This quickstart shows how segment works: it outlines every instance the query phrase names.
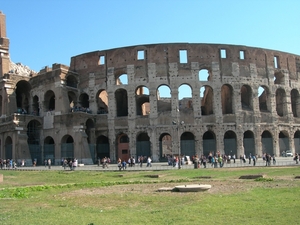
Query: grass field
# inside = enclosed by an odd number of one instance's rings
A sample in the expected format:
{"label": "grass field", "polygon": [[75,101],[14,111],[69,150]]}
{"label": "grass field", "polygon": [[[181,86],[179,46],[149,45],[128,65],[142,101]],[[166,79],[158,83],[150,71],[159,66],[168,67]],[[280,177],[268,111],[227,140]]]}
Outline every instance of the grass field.
{"label": "grass field", "polygon": [[[298,224],[298,217],[300,201],[300,179],[294,179],[300,175],[300,167],[294,167],[285,167],[231,168],[190,170],[115,172],[89,171],[17,171],[1,170],[0,174],[3,174],[3,181],[0,185],[0,224],[70,224],[74,225],[103,224],[248,224]],[[212,188],[208,191],[199,193],[159,192],[158,189],[164,187],[174,187],[179,184],[200,184],[211,184]],[[238,179],[243,175],[253,175],[255,174],[265,175],[263,179]],[[157,179],[148,175],[160,175]]]}

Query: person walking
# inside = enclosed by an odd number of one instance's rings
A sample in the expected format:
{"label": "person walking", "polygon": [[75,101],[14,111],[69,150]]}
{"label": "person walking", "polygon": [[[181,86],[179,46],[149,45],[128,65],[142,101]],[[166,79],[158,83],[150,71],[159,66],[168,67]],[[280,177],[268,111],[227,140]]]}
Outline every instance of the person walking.
{"label": "person walking", "polygon": [[253,166],[257,165],[256,164],[256,156],[254,154],[252,158],[253,160]]}
{"label": "person walking", "polygon": [[48,168],[51,169],[51,159],[49,157],[48,162]]}

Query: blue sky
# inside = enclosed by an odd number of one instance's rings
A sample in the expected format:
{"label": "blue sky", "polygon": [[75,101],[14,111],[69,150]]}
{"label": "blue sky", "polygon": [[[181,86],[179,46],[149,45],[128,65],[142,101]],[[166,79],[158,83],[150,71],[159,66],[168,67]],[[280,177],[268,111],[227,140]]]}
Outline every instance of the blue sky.
{"label": "blue sky", "polygon": [[259,47],[293,53],[300,56],[300,0],[184,0],[42,0],[0,0],[0,9],[6,16],[7,36],[10,40],[10,57],[13,62],[21,62],[37,72],[45,66],[50,66],[54,63],[70,64],[70,57],[88,52],[135,45],[146,44],[183,42],[198,43],[215,43],[245,45],[255,47]]}

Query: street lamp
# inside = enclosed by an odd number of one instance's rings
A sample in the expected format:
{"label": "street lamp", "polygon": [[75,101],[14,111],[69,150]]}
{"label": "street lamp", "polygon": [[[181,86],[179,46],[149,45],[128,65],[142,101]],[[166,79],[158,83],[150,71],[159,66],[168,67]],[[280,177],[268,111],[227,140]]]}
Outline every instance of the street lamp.
{"label": "street lamp", "polygon": [[180,121],[179,116],[179,108],[177,108],[177,121],[173,121],[172,123],[173,125],[177,125],[177,130],[178,146],[178,169],[181,169],[181,143],[179,129],[180,125],[183,125],[184,123],[184,121]]}

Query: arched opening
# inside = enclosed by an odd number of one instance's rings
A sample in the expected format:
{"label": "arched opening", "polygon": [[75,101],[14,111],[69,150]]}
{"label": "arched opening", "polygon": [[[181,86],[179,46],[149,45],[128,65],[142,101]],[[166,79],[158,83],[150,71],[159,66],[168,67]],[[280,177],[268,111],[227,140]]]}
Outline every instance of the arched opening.
{"label": "arched opening", "polygon": [[241,101],[242,109],[245,110],[251,110],[253,109],[252,102],[252,91],[251,87],[247,85],[243,85],[241,88]]}
{"label": "arched opening", "polygon": [[20,113],[27,114],[29,111],[29,103],[31,86],[30,85],[27,81],[21,80],[23,81],[19,81],[16,86],[16,100],[18,113]]}
{"label": "arched opening", "polygon": [[10,159],[14,158],[11,156],[13,155],[12,152],[12,143],[13,145],[12,138],[9,136],[8,136],[5,141],[5,159]]}
{"label": "arched opening", "polygon": [[49,90],[45,93],[44,98],[44,107],[45,111],[50,111],[55,110],[55,95],[53,91],[51,90]]}
{"label": "arched opening", "polygon": [[268,131],[264,131],[261,136],[262,146],[262,151],[263,155],[264,153],[268,154],[273,155],[273,139],[271,133]]}
{"label": "arched opening", "polygon": [[172,151],[172,139],[169,133],[164,133],[160,135],[159,140],[160,159],[160,161],[167,161],[168,157],[171,157],[175,152]]}
{"label": "arched opening", "polygon": [[256,154],[255,145],[254,135],[252,131],[248,130],[249,131],[244,132],[243,144],[244,148],[244,152],[247,157],[251,154],[252,156]]}
{"label": "arched opening", "polygon": [[27,126],[27,141],[30,152],[32,159],[32,160],[36,162],[36,165],[40,165],[43,164],[44,160],[42,153],[40,142],[40,136],[42,128],[42,126],[40,122],[36,120],[33,120],[29,122]]}
{"label": "arched opening", "polygon": [[286,96],[285,91],[282,89],[280,88],[276,90],[276,107],[277,115],[281,117],[285,116],[286,114],[286,100],[285,102]]}
{"label": "arched opening", "polygon": [[157,92],[157,111],[160,112],[167,112],[171,111],[171,89],[166,85],[162,85],[158,87]]}
{"label": "arched opening", "polygon": [[190,86],[186,84],[182,84],[178,89],[178,96],[179,104],[178,106],[180,111],[184,111],[191,110],[193,109],[192,92],[192,90]]}
{"label": "arched opening", "polygon": [[118,145],[117,147],[117,151],[118,159],[119,157],[122,161],[125,160],[127,162],[131,154],[130,152],[129,145],[129,136],[128,138],[127,134],[122,133],[118,135],[117,140]]}
{"label": "arched opening", "polygon": [[89,98],[88,94],[84,93],[80,95],[79,98],[79,103],[80,107],[79,111],[85,112],[89,112],[90,114],[89,103]]}
{"label": "arched opening", "polygon": [[101,159],[106,158],[104,157],[110,158],[110,153],[109,140],[106,136],[102,135],[101,135],[99,136],[98,136],[96,144],[97,158],[97,159]]}
{"label": "arched opening", "polygon": [[47,136],[44,140],[44,160],[46,160],[51,159],[51,163],[55,165],[56,164],[55,161],[55,143],[53,138],[49,136]]}
{"label": "arched opening", "polygon": [[210,75],[212,75],[210,71],[206,69],[201,69],[198,74],[199,81],[208,81],[212,80],[212,76]]}
{"label": "arched opening", "polygon": [[136,143],[136,156],[137,158],[141,156],[143,156],[144,159],[148,157],[151,157],[151,144],[150,139],[147,133],[141,133],[137,136]]}
{"label": "arched opening", "polygon": [[212,131],[208,131],[203,134],[203,154],[204,156],[215,155],[216,153],[216,140],[215,135]]}
{"label": "arched opening", "polygon": [[291,94],[291,100],[292,112],[294,117],[299,117],[300,107],[300,98],[299,93],[297,89],[292,89]]}
{"label": "arched opening", "polygon": [[127,85],[128,83],[128,75],[124,73],[123,74],[116,76],[116,85]]}
{"label": "arched opening", "polygon": [[108,94],[106,90],[100,90],[97,95],[97,114],[107,114],[108,112]]}
{"label": "arched opening", "polygon": [[295,152],[293,153],[298,153],[299,155],[300,151],[300,131],[298,130],[297,130],[294,135],[294,148]]}
{"label": "arched opening", "polygon": [[94,141],[95,133],[95,124],[93,120],[92,119],[88,119],[86,122],[86,127],[85,132],[87,135],[87,140],[89,147],[90,152],[93,162],[96,162],[96,155],[94,142],[95,140]]}
{"label": "arched opening", "polygon": [[191,159],[195,154],[195,138],[193,133],[189,132],[185,132],[181,135],[180,142],[180,151],[181,155],[188,156],[190,156]]}
{"label": "arched opening", "polygon": [[201,106],[201,114],[204,115],[210,115],[214,113],[213,110],[213,90],[210,86],[206,85],[200,88]]}
{"label": "arched opening", "polygon": [[271,104],[270,99],[270,92],[268,88],[263,86],[260,86],[258,89],[259,106],[260,111],[263,112],[271,112],[270,108]]}
{"label": "arched opening", "polygon": [[38,96],[35,95],[33,98],[33,110],[32,115],[37,116],[39,116],[39,110],[40,112],[39,104],[39,100]]}
{"label": "arched opening", "polygon": [[136,90],[136,105],[137,115],[149,115],[150,113],[150,106],[149,93],[149,89],[147,87],[143,86],[139,86]]}
{"label": "arched opening", "polygon": [[221,89],[221,93],[222,109],[222,113],[225,114],[232,114],[233,112],[233,93],[232,88],[231,86],[226,84],[227,85],[223,85]]}
{"label": "arched opening", "polygon": [[74,141],[73,137],[69,135],[64,135],[61,141],[61,157],[69,161],[74,159]]}
{"label": "arched opening", "polygon": [[69,91],[68,94],[69,103],[70,111],[73,112],[74,112],[79,110],[79,107],[77,107],[77,99],[76,95],[73,91]]}
{"label": "arched opening", "polygon": [[71,75],[68,75],[66,78],[66,86],[74,88],[77,88],[78,84],[78,82],[75,76]]}
{"label": "arched opening", "polygon": [[124,89],[117,89],[115,93],[116,106],[117,112],[117,117],[128,116],[128,100],[127,91]]}
{"label": "arched opening", "polygon": [[279,134],[279,143],[280,155],[282,155],[282,152],[286,152],[286,150],[292,150],[289,147],[289,136],[287,131],[281,131]]}
{"label": "arched opening", "polygon": [[274,84],[284,84],[284,74],[281,72],[276,72],[274,75]]}
{"label": "arched opening", "polygon": [[224,135],[224,154],[227,155],[237,155],[237,149],[236,136],[235,132],[231,131],[227,131]]}

